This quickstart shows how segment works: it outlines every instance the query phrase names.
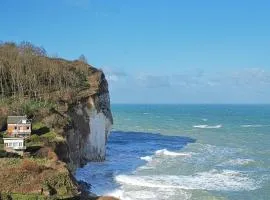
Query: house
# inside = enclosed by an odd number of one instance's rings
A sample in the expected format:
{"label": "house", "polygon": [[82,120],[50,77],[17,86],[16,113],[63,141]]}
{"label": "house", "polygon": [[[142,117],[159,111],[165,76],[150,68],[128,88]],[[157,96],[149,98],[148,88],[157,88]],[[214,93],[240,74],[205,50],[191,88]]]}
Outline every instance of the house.
{"label": "house", "polygon": [[19,154],[23,154],[23,152],[26,148],[25,144],[24,143],[24,138],[3,138],[4,142],[4,147],[5,151],[10,152],[15,152]]}
{"label": "house", "polygon": [[26,148],[24,144],[24,138],[3,138],[4,142],[4,148],[7,149],[11,148],[12,149],[18,150],[22,150]]}
{"label": "house", "polygon": [[31,134],[31,122],[32,121],[28,120],[26,116],[8,116],[7,121],[7,135],[10,137],[21,137],[25,138],[30,136]]}

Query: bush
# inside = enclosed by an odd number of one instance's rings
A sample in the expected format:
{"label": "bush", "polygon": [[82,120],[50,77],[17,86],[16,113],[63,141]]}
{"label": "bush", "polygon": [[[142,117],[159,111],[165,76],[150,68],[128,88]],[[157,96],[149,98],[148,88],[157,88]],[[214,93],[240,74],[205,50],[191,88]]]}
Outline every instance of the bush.
{"label": "bush", "polygon": [[56,140],[54,139],[58,136],[57,135],[55,132],[51,131],[41,136],[42,139],[43,137],[43,141],[48,142],[52,142]]}
{"label": "bush", "polygon": [[32,124],[32,130],[37,130],[42,128],[46,126],[41,122],[36,122]]}
{"label": "bush", "polygon": [[40,142],[40,136],[39,136],[35,134],[34,134],[30,136],[29,140],[32,142],[36,143]]}
{"label": "bush", "polygon": [[[51,146],[56,142],[63,141],[63,137],[56,134],[56,132],[52,131],[46,129],[46,130],[42,135],[38,135],[38,133],[31,135],[31,137],[27,139],[27,145],[28,147],[37,146],[45,146],[43,145]],[[41,128],[42,129],[45,127]],[[39,128],[38,130],[40,130]],[[50,132],[47,132],[48,131]]]}

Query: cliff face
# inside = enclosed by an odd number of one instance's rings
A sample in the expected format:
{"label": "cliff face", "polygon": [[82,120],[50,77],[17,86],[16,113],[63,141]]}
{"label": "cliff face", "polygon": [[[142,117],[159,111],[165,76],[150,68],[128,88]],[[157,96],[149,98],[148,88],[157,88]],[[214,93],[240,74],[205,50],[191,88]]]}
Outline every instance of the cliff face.
{"label": "cliff face", "polygon": [[105,159],[106,151],[106,142],[110,132],[113,122],[112,115],[110,107],[110,100],[107,82],[103,73],[99,71],[89,77],[89,82],[92,87],[88,90],[83,92],[84,93],[83,97],[76,102],[76,104],[72,104],[69,108],[67,113],[71,120],[71,122],[65,131],[67,138],[67,148],[69,163],[72,168],[77,167],[83,165],[88,161],[102,161]]}

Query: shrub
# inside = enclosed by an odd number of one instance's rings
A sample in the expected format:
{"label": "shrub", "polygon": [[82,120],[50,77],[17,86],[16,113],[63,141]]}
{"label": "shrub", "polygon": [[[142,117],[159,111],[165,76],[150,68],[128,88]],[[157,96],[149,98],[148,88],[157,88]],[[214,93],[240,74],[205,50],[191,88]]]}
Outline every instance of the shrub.
{"label": "shrub", "polygon": [[29,141],[30,139],[30,141],[35,143],[40,142],[40,137],[38,135],[34,134],[32,136],[31,134]]}
{"label": "shrub", "polygon": [[46,126],[41,122],[36,122],[32,124],[32,130],[37,130]]}

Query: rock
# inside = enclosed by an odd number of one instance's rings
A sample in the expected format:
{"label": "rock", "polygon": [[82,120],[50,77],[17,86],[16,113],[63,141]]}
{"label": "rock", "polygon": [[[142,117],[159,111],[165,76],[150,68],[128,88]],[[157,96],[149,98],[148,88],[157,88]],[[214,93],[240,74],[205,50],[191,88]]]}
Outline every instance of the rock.
{"label": "rock", "polygon": [[[104,161],[106,153],[106,144],[111,128],[113,121],[112,115],[110,107],[110,100],[109,96],[108,85],[104,75],[102,72],[98,71],[92,75],[98,79],[94,81],[96,85],[94,90],[88,90],[89,94],[84,93],[83,97],[75,104],[70,104],[67,113],[70,119],[70,123],[64,130],[66,137],[66,146],[58,147],[59,152],[58,153],[63,160],[68,162],[71,169],[74,169],[81,166],[85,164],[89,161]],[[91,86],[92,82],[89,83]],[[93,79],[88,79],[93,81]]]}

